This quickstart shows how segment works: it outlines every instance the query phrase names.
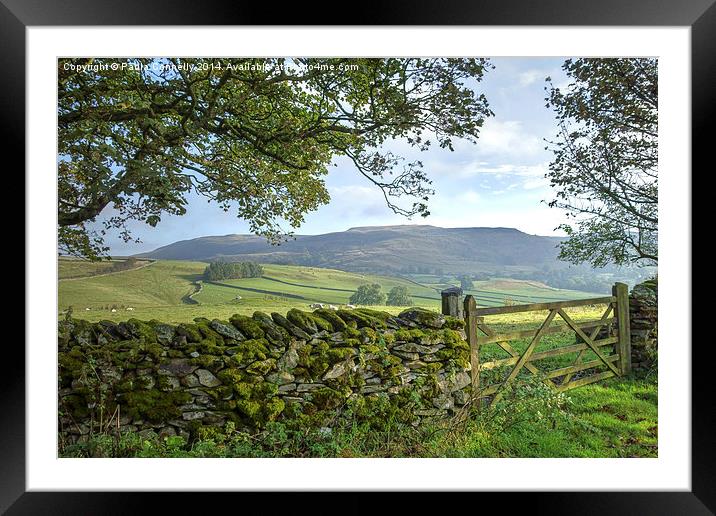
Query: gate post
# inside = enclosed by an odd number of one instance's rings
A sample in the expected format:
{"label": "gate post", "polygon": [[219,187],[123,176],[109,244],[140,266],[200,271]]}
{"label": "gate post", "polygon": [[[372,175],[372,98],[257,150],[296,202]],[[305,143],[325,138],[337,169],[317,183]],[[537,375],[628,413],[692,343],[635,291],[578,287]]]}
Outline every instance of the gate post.
{"label": "gate post", "polygon": [[451,287],[441,291],[442,303],[442,314],[460,318],[462,318],[462,308],[460,305],[460,297],[464,291],[459,287]]}
{"label": "gate post", "polygon": [[618,346],[620,369],[621,374],[624,375],[631,373],[631,343],[630,324],[629,303],[628,286],[623,283],[615,283],[612,290],[612,294],[616,297],[616,314],[618,326]]}
{"label": "gate post", "polygon": [[479,352],[477,340],[477,327],[478,319],[476,315],[476,303],[473,295],[467,295],[464,300],[465,330],[468,344],[470,348],[470,360],[471,368],[472,390],[474,396],[479,388]]}

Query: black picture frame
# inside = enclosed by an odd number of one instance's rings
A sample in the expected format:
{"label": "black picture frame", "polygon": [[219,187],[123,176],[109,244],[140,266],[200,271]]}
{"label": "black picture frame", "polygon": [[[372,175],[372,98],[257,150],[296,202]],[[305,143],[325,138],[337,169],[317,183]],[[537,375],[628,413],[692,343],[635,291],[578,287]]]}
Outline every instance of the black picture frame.
{"label": "black picture frame", "polygon": [[[3,157],[19,157],[16,167],[4,171],[19,179],[24,168],[25,129],[25,31],[28,26],[153,25],[420,25],[683,26],[691,27],[692,57],[692,162],[708,164],[707,150],[713,143],[711,127],[716,104],[716,0],[601,0],[542,0],[538,2],[527,0],[427,0],[385,3],[371,0],[357,3],[355,12],[339,17],[334,10],[302,3],[275,4],[266,2],[166,0],[0,0],[0,146]],[[578,514],[712,514],[716,511],[714,449],[716,443],[708,361],[700,357],[711,350],[710,342],[693,339],[692,356],[699,356],[692,364],[692,488],[691,492],[479,493],[469,495],[483,507],[492,502],[529,503],[531,511]],[[25,492],[25,359],[22,347],[4,345],[5,362],[14,364],[0,375],[0,512],[11,514],[125,514],[148,509],[146,497],[160,498],[166,512],[175,510],[188,511],[193,504],[206,504],[206,495],[164,494]],[[354,492],[334,511],[327,504],[323,507],[330,512],[363,512],[377,506]],[[305,502],[306,494],[291,494],[292,513],[315,505]],[[422,504],[422,496],[415,495],[400,502],[405,511]],[[244,509],[263,495],[240,493]],[[226,503],[225,496],[212,495],[211,502]],[[24,190],[24,181],[18,180],[17,191]]]}

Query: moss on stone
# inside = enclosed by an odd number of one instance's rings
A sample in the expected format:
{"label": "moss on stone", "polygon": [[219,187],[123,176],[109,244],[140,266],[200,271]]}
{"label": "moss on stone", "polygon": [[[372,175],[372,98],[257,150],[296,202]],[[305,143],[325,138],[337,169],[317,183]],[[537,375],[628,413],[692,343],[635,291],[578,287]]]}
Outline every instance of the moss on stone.
{"label": "moss on stone", "polygon": [[357,353],[353,348],[347,347],[333,347],[325,351],[325,354],[328,360],[331,365],[344,360],[352,356]]}
{"label": "moss on stone", "polygon": [[166,421],[180,416],[179,406],[190,402],[192,398],[191,395],[183,391],[162,392],[158,390],[148,390],[144,391],[132,391],[125,393],[121,396],[122,413],[133,419],[143,419],[148,421],[157,423]]}
{"label": "moss on stone", "polygon": [[224,346],[224,338],[220,334],[210,327],[210,321],[205,321],[200,319],[197,323],[197,327],[203,337],[202,341],[206,340],[213,341],[215,346]]}
{"label": "moss on stone", "polygon": [[202,334],[196,324],[186,323],[180,323],[176,328],[177,334],[182,335],[186,338],[187,342],[196,343],[200,342],[203,338]]}
{"label": "moss on stone", "polygon": [[235,352],[229,359],[229,364],[242,365],[246,365],[259,360],[266,360],[269,354],[268,343],[267,339],[250,339],[239,343],[238,345],[228,348]]}
{"label": "moss on stone", "polygon": [[275,369],[276,364],[276,360],[271,358],[263,360],[259,360],[252,363],[246,368],[246,371],[251,374],[259,375],[264,376],[271,370]]}
{"label": "moss on stone", "polygon": [[132,333],[136,338],[144,340],[146,342],[157,342],[156,334],[154,330],[151,325],[138,319],[134,319],[129,319],[126,323]]}
{"label": "moss on stone", "polygon": [[[388,327],[385,320],[375,317],[365,311],[361,311],[361,309],[347,310],[340,309],[336,313],[348,326],[352,326],[358,328],[368,327],[374,329],[379,328],[384,329]],[[373,312],[375,311],[369,310],[367,312]]]}
{"label": "moss on stone", "polygon": [[315,405],[318,410],[333,410],[341,406],[345,401],[345,396],[340,391],[327,387],[323,387],[310,392],[310,401]]}
{"label": "moss on stone", "polygon": [[290,339],[290,335],[287,330],[276,324],[268,314],[256,310],[251,318],[257,322],[265,333],[268,340],[276,345],[284,343]]}
{"label": "moss on stone", "polygon": [[230,320],[231,324],[239,330],[245,336],[250,339],[259,339],[264,337],[265,333],[258,322],[247,316],[236,314],[231,317]]}
{"label": "moss on stone", "polygon": [[459,330],[464,328],[465,324],[464,320],[456,317],[450,316],[445,316],[445,322],[443,328],[455,330]]}
{"label": "moss on stone", "polygon": [[410,342],[419,341],[427,336],[426,331],[419,329],[406,329],[402,328],[395,331],[393,335],[395,341]]}
{"label": "moss on stone", "polygon": [[310,334],[314,334],[321,331],[333,332],[333,325],[327,320],[313,313],[305,312],[298,309],[290,309],[287,314],[286,317],[289,321]]}
{"label": "moss on stone", "polygon": [[448,348],[453,349],[460,348],[465,349],[469,351],[469,346],[462,336],[458,331],[450,329],[443,329],[440,333],[440,341]]}
{"label": "moss on stone", "polygon": [[332,310],[326,309],[318,309],[313,312],[313,314],[330,323],[332,330],[328,331],[343,332],[347,327],[346,323]]}

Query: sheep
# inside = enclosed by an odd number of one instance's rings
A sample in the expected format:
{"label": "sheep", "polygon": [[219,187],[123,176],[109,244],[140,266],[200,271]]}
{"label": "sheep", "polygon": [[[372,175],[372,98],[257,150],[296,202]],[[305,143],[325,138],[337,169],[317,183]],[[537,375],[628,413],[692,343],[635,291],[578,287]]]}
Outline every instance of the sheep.
{"label": "sheep", "polygon": [[112,314],[113,313],[117,312],[117,309],[113,308],[111,310]]}
{"label": "sheep", "polygon": [[132,307],[127,307],[126,310],[128,311],[132,311],[135,309]]}
{"label": "sheep", "polygon": [[86,311],[90,311],[92,309],[88,307],[85,308]]}

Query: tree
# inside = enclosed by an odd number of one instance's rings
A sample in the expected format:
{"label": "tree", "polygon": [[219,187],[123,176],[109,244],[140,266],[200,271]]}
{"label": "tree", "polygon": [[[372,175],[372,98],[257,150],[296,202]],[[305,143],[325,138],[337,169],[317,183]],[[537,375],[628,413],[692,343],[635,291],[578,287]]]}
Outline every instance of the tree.
{"label": "tree", "polygon": [[571,81],[566,91],[556,88],[548,77],[546,105],[554,109],[559,126],[557,140],[548,142],[554,156],[547,175],[557,194],[548,204],[565,210],[572,223],[560,225],[569,237],[560,247],[560,258],[575,263],[588,262],[597,268],[610,263],[620,264],[636,263],[654,265],[658,262],[658,212],[657,141],[658,79],[657,60],[644,58],[592,59],[567,59],[562,67]]}
{"label": "tree", "polygon": [[460,285],[463,290],[468,290],[474,288],[474,285],[472,280],[469,276],[465,275],[458,278],[460,281]]}
{"label": "tree", "polygon": [[[155,227],[165,214],[184,215],[189,194],[199,194],[248,221],[251,231],[277,243],[292,233],[282,223],[297,229],[307,213],[330,201],[323,177],[336,157],[344,157],[369,181],[382,190],[387,205],[398,214],[428,216],[427,202],[433,191],[420,161],[411,162],[383,148],[388,140],[401,139],[422,152],[434,142],[451,150],[455,137],[475,142],[486,117],[492,116],[486,97],[464,84],[469,80],[479,82],[490,65],[486,59],[441,58],[359,59],[183,59],[58,59],[58,207],[59,245],[62,252],[97,259],[107,251],[104,238],[108,230],[117,230],[125,241],[133,239],[127,222],[140,221]],[[105,218],[97,231],[89,228],[100,214]]]}
{"label": "tree", "polygon": [[360,285],[354,294],[350,297],[349,302],[350,304],[359,305],[383,305],[386,301],[386,295],[381,290],[381,285],[376,283],[372,284],[368,284]]}
{"label": "tree", "polygon": [[219,260],[210,263],[206,268],[204,272],[204,278],[209,281],[228,279],[255,278],[263,276],[263,268],[260,264],[253,262],[228,262]]}
{"label": "tree", "polygon": [[406,287],[404,286],[396,286],[391,289],[388,294],[386,304],[392,306],[410,306],[414,303]]}

